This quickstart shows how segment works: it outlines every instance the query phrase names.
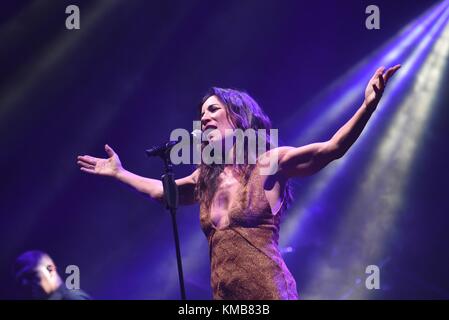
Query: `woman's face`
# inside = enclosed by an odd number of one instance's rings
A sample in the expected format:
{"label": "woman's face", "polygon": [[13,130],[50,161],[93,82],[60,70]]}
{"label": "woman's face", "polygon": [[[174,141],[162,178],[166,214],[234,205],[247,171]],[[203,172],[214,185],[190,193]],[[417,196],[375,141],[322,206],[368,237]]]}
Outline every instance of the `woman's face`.
{"label": "woman's face", "polygon": [[227,133],[228,135],[232,134],[234,127],[228,119],[227,109],[223,103],[214,95],[206,100],[202,106],[201,113],[201,119],[202,131],[206,132],[208,141],[214,143],[218,142],[224,139]]}

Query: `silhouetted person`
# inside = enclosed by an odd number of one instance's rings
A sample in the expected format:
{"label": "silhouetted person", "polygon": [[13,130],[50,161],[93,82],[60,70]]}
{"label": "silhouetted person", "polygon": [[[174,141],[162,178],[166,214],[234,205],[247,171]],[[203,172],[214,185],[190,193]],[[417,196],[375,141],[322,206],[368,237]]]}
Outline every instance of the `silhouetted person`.
{"label": "silhouetted person", "polygon": [[67,289],[58,272],[55,264],[49,255],[42,251],[35,250],[22,253],[16,260],[14,264],[14,276],[20,292],[20,298],[25,299],[58,300],[87,300],[91,299],[86,293],[81,290],[71,290]]}

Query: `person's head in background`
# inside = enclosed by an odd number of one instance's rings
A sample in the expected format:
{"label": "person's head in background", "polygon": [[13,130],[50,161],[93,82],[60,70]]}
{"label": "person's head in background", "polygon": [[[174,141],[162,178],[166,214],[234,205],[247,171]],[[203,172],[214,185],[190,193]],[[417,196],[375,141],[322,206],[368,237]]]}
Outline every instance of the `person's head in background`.
{"label": "person's head in background", "polygon": [[62,281],[57,271],[55,264],[49,255],[44,252],[37,250],[31,250],[23,253],[16,258],[13,269],[16,282],[19,288],[21,298],[28,299],[45,299],[58,289],[62,285]]}

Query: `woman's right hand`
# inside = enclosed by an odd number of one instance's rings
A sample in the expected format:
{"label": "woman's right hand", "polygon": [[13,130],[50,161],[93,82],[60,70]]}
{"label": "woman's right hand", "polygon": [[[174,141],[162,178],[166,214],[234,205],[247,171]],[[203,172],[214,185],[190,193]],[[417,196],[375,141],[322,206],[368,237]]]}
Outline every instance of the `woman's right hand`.
{"label": "woman's right hand", "polygon": [[88,173],[106,176],[117,177],[117,175],[123,168],[121,164],[120,160],[118,156],[109,145],[105,144],[105,150],[110,158],[105,159],[93,157],[88,155],[80,156],[77,157],[78,161],[77,162],[81,170]]}

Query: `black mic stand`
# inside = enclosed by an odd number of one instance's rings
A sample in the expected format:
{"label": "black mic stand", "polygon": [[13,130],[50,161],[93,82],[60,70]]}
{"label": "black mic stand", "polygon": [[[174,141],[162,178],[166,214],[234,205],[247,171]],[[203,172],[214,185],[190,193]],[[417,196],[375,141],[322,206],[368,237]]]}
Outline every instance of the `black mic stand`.
{"label": "black mic stand", "polygon": [[[164,151],[157,154],[161,157],[164,163],[164,172],[161,178],[163,186],[164,197],[166,204],[166,208],[170,211],[172,222],[175,244],[179,279],[181,295],[181,300],[186,300],[186,295],[185,291],[183,273],[181,256],[179,239],[177,226],[176,219],[176,212],[178,205],[179,198],[177,186],[175,182],[173,170],[173,165],[170,160],[170,153],[171,147],[164,149]],[[147,150],[147,154],[150,155],[148,151]]]}

